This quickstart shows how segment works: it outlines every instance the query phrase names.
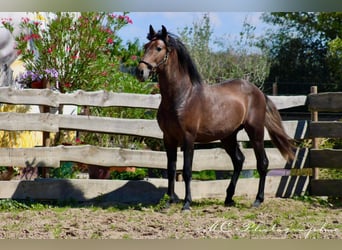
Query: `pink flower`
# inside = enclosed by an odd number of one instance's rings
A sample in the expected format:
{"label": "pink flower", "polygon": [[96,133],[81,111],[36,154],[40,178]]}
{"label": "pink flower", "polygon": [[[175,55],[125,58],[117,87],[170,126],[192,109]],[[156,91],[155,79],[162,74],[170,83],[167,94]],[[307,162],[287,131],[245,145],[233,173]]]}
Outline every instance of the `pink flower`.
{"label": "pink flower", "polygon": [[113,44],[114,40],[113,42],[113,37],[112,39],[111,37],[107,39],[107,44]]}
{"label": "pink flower", "polygon": [[25,35],[23,38],[24,41],[29,41],[31,38],[31,36],[29,35]]}
{"label": "pink flower", "polygon": [[132,55],[131,58],[133,60],[137,60],[137,56],[136,55]]}
{"label": "pink flower", "polygon": [[39,34],[32,34],[31,37],[31,39],[40,39],[41,38]]}
{"label": "pink flower", "polygon": [[25,22],[25,24],[29,22],[31,20],[27,17],[22,17],[21,19],[24,24]]}
{"label": "pink flower", "polygon": [[131,19],[127,16],[123,15],[119,15],[118,18],[119,20],[124,21],[127,23],[133,24],[131,23],[133,23],[132,19]]}
{"label": "pink flower", "polygon": [[69,88],[71,88],[72,84],[68,82],[66,83],[64,83],[64,87]]}

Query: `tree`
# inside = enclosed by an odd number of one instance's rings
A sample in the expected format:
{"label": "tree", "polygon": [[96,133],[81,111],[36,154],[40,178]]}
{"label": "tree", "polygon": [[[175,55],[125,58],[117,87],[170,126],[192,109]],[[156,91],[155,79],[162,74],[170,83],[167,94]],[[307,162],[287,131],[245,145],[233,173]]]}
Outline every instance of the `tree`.
{"label": "tree", "polygon": [[342,36],[342,13],[306,12],[285,12],[280,13],[264,13],[263,20],[268,23],[276,25],[276,29],[269,30],[264,39],[263,46],[267,48],[270,53],[270,58],[272,63],[268,80],[273,82],[276,77],[280,81],[297,82],[324,83],[334,83],[328,85],[322,86],[321,91],[328,90],[336,90],[341,89],[342,76],[341,73],[341,60],[338,56],[341,52],[341,48],[338,44],[338,38]]}
{"label": "tree", "polygon": [[[239,39],[231,41],[225,37],[220,37],[214,40],[212,39],[213,31],[210,24],[210,18],[209,14],[204,14],[202,19],[195,21],[192,27],[185,27],[180,33],[181,40],[187,45],[190,53],[205,81],[209,83],[215,83],[232,78],[242,78],[250,81],[262,88],[265,79],[268,74],[269,66],[267,59],[266,54],[261,53],[257,46],[259,42],[259,38],[254,35],[255,27],[251,25],[245,20]],[[213,51],[210,47],[211,42],[216,45],[219,49],[218,51]]]}

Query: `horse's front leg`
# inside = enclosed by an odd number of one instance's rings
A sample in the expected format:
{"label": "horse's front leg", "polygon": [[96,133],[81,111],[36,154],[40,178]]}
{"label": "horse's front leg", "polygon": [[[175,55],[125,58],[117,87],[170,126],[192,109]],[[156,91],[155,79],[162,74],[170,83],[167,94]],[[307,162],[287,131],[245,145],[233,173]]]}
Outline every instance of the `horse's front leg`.
{"label": "horse's front leg", "polygon": [[183,148],[183,155],[184,159],[183,168],[183,177],[185,184],[185,195],[184,204],[182,210],[190,210],[190,206],[192,201],[191,190],[190,183],[191,185],[192,173],[192,167],[194,151],[194,143],[191,141],[190,143],[189,141],[184,143]]}
{"label": "horse's front leg", "polygon": [[176,166],[177,156],[177,147],[175,146],[170,146],[164,145],[166,146],[167,162],[168,185],[168,189],[167,193],[169,197],[170,198],[169,203],[173,203],[176,202],[176,197],[174,189],[175,189]]}

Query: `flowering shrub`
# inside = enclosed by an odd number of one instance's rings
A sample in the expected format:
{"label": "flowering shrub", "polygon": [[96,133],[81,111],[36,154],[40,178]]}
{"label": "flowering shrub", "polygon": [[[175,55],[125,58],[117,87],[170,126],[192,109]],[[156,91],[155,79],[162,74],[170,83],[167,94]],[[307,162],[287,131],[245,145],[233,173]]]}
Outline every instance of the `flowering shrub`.
{"label": "flowering shrub", "polygon": [[[37,19],[23,18],[20,23],[21,31],[15,38],[17,44],[16,48],[28,71],[23,75],[21,80],[26,83],[38,80],[48,80],[51,87],[55,87],[63,93],[80,89],[90,91],[102,89],[107,91],[137,93],[142,93],[146,94],[151,92],[151,88],[138,82],[136,78],[131,73],[143,51],[140,47],[138,41],[128,42],[127,48],[122,45],[122,40],[117,35],[118,31],[133,22],[126,13],[120,14],[89,12],[78,13],[48,13],[44,14],[36,13]],[[155,111],[147,112],[142,109],[133,109],[121,107],[87,107],[87,115],[107,117],[136,118],[150,119],[155,117]],[[134,138],[123,135],[111,135],[83,132],[77,135],[76,142],[80,141],[94,145],[104,146],[123,145],[135,144]],[[2,19],[2,25],[14,34],[14,27],[11,19]],[[55,143],[68,143],[75,144],[75,137],[71,140],[61,137]]]}
{"label": "flowering shrub", "polygon": [[[109,13],[88,12],[82,13],[59,12],[57,13],[46,13],[45,17],[39,13],[36,14],[37,18],[33,20],[29,18],[22,18],[20,25],[21,31],[15,38],[17,43],[16,47],[18,54],[24,62],[27,70],[27,74],[22,76],[22,81],[27,82],[32,80],[45,79],[49,80],[51,86],[58,88],[62,92],[69,92],[77,89],[90,90],[98,89],[109,84],[113,80],[113,76],[118,73],[123,58],[122,53],[130,53],[122,48],[121,39],[116,35],[117,31],[126,25],[131,24],[132,20],[124,13],[121,15]],[[14,28],[11,19],[2,19],[2,25],[13,33]]]}

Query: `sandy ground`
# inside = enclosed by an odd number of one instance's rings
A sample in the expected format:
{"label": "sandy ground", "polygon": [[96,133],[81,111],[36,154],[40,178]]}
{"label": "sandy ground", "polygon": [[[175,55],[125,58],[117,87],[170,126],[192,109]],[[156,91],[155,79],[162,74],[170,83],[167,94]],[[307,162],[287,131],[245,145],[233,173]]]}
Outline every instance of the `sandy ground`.
{"label": "sandy ground", "polygon": [[160,210],[153,206],[141,207],[137,206],[121,208],[113,207],[108,204],[102,204],[102,207],[88,205],[83,205],[76,208],[70,207],[59,207],[27,209],[0,212],[0,238],[5,239],[144,239],[173,239],[221,238],[274,239],[311,239],[315,238],[332,239],[342,238],[342,208],[327,204],[322,205],[318,202],[306,202],[290,199],[275,198],[266,200],[260,208],[251,208],[252,200],[238,198],[236,207],[223,207],[222,201],[210,200],[194,202],[191,213],[180,212],[181,204],[174,205],[166,210]]}

